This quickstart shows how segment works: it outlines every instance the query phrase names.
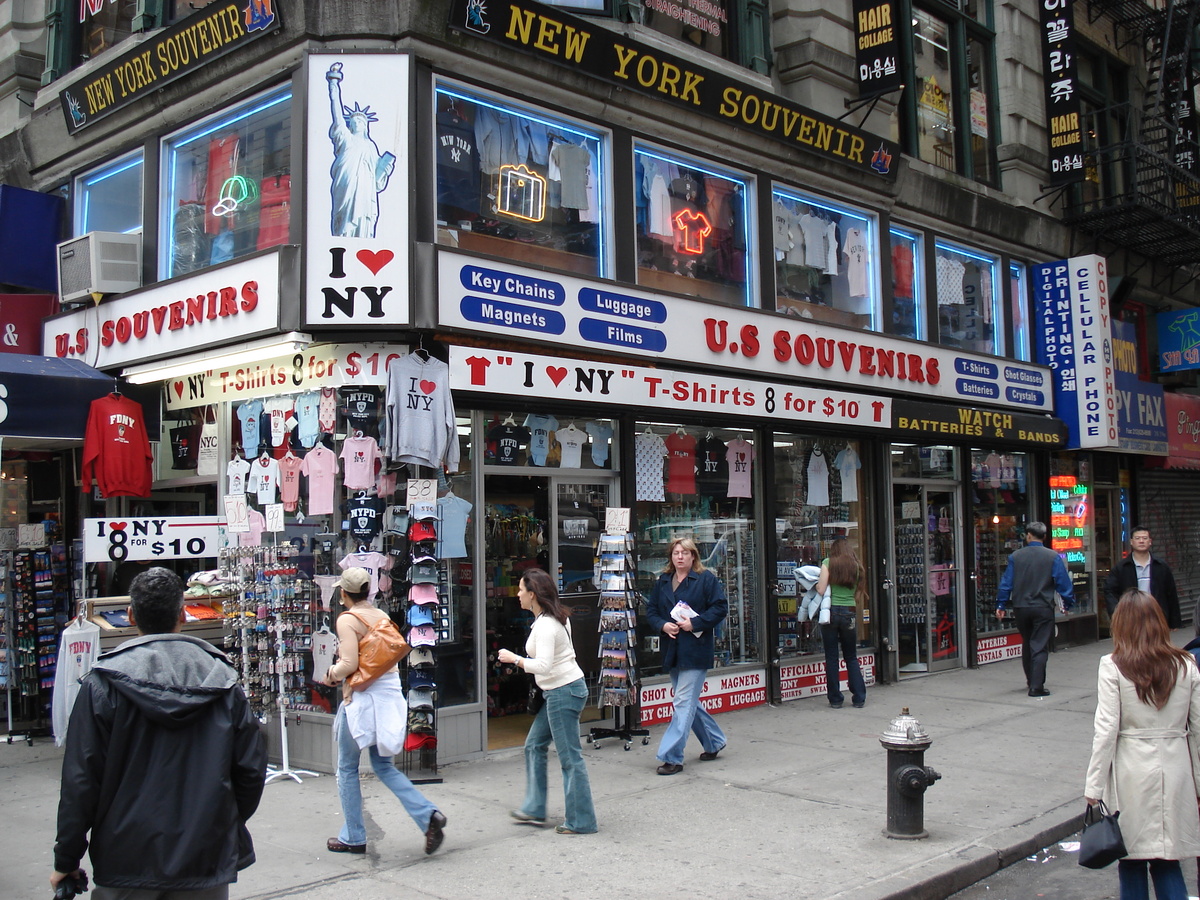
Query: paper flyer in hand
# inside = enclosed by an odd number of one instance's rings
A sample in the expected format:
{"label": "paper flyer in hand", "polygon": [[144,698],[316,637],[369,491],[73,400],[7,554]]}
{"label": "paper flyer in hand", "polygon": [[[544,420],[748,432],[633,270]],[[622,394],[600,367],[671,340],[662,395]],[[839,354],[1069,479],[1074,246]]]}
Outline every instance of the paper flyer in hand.
{"label": "paper flyer in hand", "polygon": [[[677,622],[682,622],[696,617],[697,613],[685,601],[678,601],[671,612],[672,619]],[[699,638],[703,632],[699,631],[693,631],[694,636]]]}

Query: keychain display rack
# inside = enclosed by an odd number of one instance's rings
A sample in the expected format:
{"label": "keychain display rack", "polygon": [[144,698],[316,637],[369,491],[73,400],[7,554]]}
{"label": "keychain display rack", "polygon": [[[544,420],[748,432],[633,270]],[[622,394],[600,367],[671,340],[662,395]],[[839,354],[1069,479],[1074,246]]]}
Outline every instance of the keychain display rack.
{"label": "keychain display rack", "polygon": [[306,701],[312,643],[313,611],[317,595],[312,581],[298,576],[294,547],[287,544],[278,546],[232,547],[221,549],[219,559],[221,577],[238,585],[239,591],[224,604],[229,631],[225,639],[226,650],[238,672],[253,712],[267,722],[272,709],[278,713],[281,736],[281,765],[268,768],[267,783],[281,777],[301,781],[301,776],[318,776],[315,772],[289,767],[287,710],[312,708]]}
{"label": "keychain display rack", "polygon": [[33,735],[48,733],[51,702],[57,665],[58,635],[66,620],[69,603],[69,588],[65,545],[52,545],[45,549],[17,551],[12,557],[12,575],[9,589],[10,629],[8,671],[8,744],[21,739],[31,744]]}
{"label": "keychain display rack", "polygon": [[633,557],[634,535],[630,533],[616,534],[602,533],[598,542],[596,562],[600,590],[599,605],[599,643],[600,671],[598,683],[598,706],[613,708],[613,727],[592,727],[586,737],[587,742],[598,747],[603,738],[620,738],[626,751],[631,750],[633,738],[641,736],[643,745],[649,744],[649,731],[640,727],[640,683],[637,672],[636,651],[637,604],[638,596],[635,586],[636,570]]}

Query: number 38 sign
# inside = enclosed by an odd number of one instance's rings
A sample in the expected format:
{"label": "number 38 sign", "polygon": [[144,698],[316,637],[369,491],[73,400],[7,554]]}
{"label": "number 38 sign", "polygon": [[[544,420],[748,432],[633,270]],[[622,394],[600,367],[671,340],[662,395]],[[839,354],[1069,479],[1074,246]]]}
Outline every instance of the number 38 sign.
{"label": "number 38 sign", "polygon": [[217,556],[219,545],[219,520],[213,517],[188,517],[136,518],[95,518],[85,520],[84,537],[84,560],[89,563],[102,562],[119,562],[127,560],[153,560],[186,559]]}

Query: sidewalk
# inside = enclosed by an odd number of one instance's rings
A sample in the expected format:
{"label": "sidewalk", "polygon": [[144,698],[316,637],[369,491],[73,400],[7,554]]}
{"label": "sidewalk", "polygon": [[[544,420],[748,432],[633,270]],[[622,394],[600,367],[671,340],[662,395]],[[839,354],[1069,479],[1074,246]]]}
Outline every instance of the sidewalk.
{"label": "sidewalk", "polygon": [[[941,898],[1076,830],[1083,810],[1082,789],[1091,740],[1097,665],[1111,641],[1052,653],[1046,678],[1052,697],[1027,698],[1019,659],[869,689],[867,708],[832,710],[821,697],[724,714],[719,718],[731,742],[716,762],[698,762],[699,743],[692,741],[682,775],[657,777],[654,751],[663,727],[652,728],[651,743],[625,753],[619,740],[584,748],[602,831],[596,835],[575,837],[513,824],[506,814],[522,798],[525,768],[519,748],[478,761],[442,767],[444,783],[424,789],[449,818],[443,850],[424,857],[422,836],[399,805],[373,777],[363,781],[370,847],[366,857],[327,853],[323,844],[341,825],[334,777],[272,782],[251,825],[259,860],[232,889],[232,898],[456,900],[460,898],[561,898],[606,900],[624,895],[662,899],[703,897],[910,900]],[[5,818],[0,898],[47,898],[61,753],[43,738],[33,746],[0,744],[0,790]],[[906,705],[934,741],[924,760],[943,776],[925,795],[925,841],[886,839],[885,753],[877,738]],[[561,781],[551,759],[550,815],[561,814]]]}

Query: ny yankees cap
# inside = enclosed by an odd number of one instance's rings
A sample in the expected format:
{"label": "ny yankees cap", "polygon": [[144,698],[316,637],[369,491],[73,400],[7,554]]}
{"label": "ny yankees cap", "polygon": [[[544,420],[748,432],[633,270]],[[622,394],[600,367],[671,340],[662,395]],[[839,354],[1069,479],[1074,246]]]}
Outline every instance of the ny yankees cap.
{"label": "ny yankees cap", "polygon": [[432,501],[419,501],[411,504],[409,508],[409,515],[411,520],[436,520],[441,517],[438,515],[436,502]]}
{"label": "ny yankees cap", "polygon": [[409,594],[409,600],[414,603],[419,604],[436,604],[438,600],[436,587],[432,584],[413,584],[410,589]]}
{"label": "ny yankees cap", "polygon": [[437,567],[431,564],[424,563],[420,564],[415,564],[410,567],[408,580],[412,585],[423,584],[435,585],[439,582]]}
{"label": "ny yankees cap", "polygon": [[423,625],[433,625],[433,617],[430,611],[426,606],[420,605],[411,605],[407,612],[407,620],[409,624],[414,626]]}

